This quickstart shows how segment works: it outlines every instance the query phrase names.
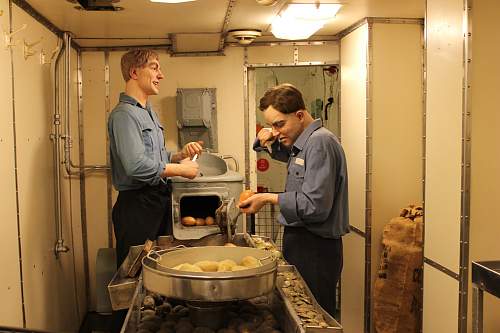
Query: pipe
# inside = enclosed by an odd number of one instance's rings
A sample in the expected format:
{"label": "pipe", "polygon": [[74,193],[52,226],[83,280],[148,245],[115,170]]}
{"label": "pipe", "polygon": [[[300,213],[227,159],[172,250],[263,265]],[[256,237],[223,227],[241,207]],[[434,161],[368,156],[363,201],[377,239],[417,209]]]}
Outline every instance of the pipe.
{"label": "pipe", "polygon": [[64,35],[65,41],[65,67],[64,65],[65,73],[64,77],[65,83],[65,92],[64,99],[65,115],[64,119],[65,123],[65,133],[62,137],[64,140],[64,162],[66,173],[69,175],[78,175],[87,171],[111,170],[108,165],[77,165],[72,162],[71,157],[71,150],[73,146],[73,141],[71,135],[71,117],[70,119],[71,111],[71,41],[72,39],[69,33],[65,31]]}
{"label": "pipe", "polygon": [[[56,241],[54,251],[56,258],[59,258],[59,253],[64,253],[69,251],[68,247],[64,245],[64,241],[62,237],[62,215],[61,208],[62,204],[61,189],[61,174],[60,170],[61,158],[60,146],[61,134],[61,120],[59,103],[58,96],[59,98],[58,89],[58,65],[62,52],[62,47],[58,52],[53,68],[54,74],[54,129],[54,133],[50,136],[53,141],[54,157],[54,183],[55,205],[56,231]],[[64,41],[66,44],[66,35],[64,35]]]}

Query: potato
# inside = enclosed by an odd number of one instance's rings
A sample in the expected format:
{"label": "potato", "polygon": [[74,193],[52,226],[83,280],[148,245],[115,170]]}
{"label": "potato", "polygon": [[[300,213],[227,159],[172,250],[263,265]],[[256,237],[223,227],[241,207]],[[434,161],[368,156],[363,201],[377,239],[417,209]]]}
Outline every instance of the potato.
{"label": "potato", "polygon": [[204,218],[198,218],[194,219],[196,220],[195,224],[197,225],[195,226],[204,226],[206,223]]}
{"label": "potato", "polygon": [[219,263],[215,261],[204,260],[202,261],[197,262],[193,265],[200,267],[202,271],[207,272],[217,272],[219,264]]}
{"label": "potato", "polygon": [[218,270],[216,271],[221,272],[227,272],[232,271],[232,268],[237,265],[236,264],[233,260],[227,259],[219,262]]}
{"label": "potato", "polygon": [[226,247],[237,247],[235,244],[231,243],[227,243],[223,245]]}
{"label": "potato", "polygon": [[184,263],[174,267],[172,268],[181,271],[198,272],[202,272],[203,270],[198,266],[187,263]]}
{"label": "potato", "polygon": [[244,190],[246,191],[241,192],[239,198],[239,204],[244,201],[256,193],[252,192],[254,191],[248,190]]}
{"label": "potato", "polygon": [[184,226],[191,226],[196,225],[196,219],[194,217],[190,216],[184,216],[186,217],[182,217],[181,222]]}
{"label": "potato", "polygon": [[215,223],[215,219],[213,217],[209,216],[208,215],[205,219],[205,224],[208,225],[214,225]]}
{"label": "potato", "polygon": [[254,257],[252,256],[246,256],[242,259],[241,264],[241,265],[249,268],[253,268],[261,266],[260,261]]}

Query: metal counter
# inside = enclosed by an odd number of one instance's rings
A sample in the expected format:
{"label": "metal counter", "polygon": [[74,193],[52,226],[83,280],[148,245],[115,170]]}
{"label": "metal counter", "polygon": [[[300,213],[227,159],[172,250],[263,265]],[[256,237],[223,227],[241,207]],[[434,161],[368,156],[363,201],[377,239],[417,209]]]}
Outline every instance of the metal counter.
{"label": "metal counter", "polygon": [[485,291],[499,298],[500,298],[500,261],[486,261],[476,262],[472,261],[472,268],[473,310],[473,324],[472,322],[473,333],[483,333],[483,292]]}

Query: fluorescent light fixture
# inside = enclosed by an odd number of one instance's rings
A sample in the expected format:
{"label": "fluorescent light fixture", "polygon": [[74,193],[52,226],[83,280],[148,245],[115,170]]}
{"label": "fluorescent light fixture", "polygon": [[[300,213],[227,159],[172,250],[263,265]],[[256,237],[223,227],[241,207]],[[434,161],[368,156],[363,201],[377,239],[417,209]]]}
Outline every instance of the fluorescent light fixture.
{"label": "fluorescent light fixture", "polygon": [[272,23],[271,33],[277,38],[282,39],[293,40],[306,39],[308,38],[317,31],[323,26],[323,22],[319,22],[300,20],[295,19],[291,17],[277,16]]}
{"label": "fluorescent light fixture", "polygon": [[307,39],[317,31],[323,27],[326,22],[334,18],[341,6],[340,4],[297,4],[293,3],[288,5],[281,15],[277,16],[273,21],[271,31],[276,38],[292,40],[303,39]]}
{"label": "fluorescent light fixture", "polygon": [[299,19],[317,21],[327,21],[333,19],[336,15],[342,5],[340,4],[303,4],[293,3],[288,5],[284,13],[284,15],[293,17]]}
{"label": "fluorescent light fixture", "polygon": [[197,1],[195,0],[150,0],[151,2],[164,3],[182,3],[186,2]]}

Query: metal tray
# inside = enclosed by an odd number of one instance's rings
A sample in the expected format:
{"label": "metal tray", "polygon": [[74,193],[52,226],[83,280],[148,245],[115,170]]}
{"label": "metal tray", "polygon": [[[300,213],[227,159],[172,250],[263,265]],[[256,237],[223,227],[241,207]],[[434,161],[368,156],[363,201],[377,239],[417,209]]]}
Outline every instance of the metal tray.
{"label": "metal tray", "polygon": [[[129,252],[123,263],[114,275],[108,286],[108,290],[113,310],[129,309],[134,293],[138,283],[139,277],[131,278],[126,275],[135,259],[143,249],[143,245],[139,245],[130,247]],[[186,246],[224,245],[227,241],[227,236],[222,234],[208,236],[201,239],[193,240],[177,240],[170,236],[160,236],[155,243],[161,249],[167,249],[181,245]],[[233,241],[234,245],[252,247],[251,239],[248,234],[238,233],[234,235]]]}
{"label": "metal tray", "polygon": [[[279,322],[281,331],[285,333],[307,333],[297,322],[292,316],[291,309],[287,307],[287,303],[283,300],[282,296],[276,288],[272,292],[266,295],[268,305],[269,304],[276,319]],[[139,279],[136,290],[135,290],[131,304],[120,333],[136,333],[138,324],[140,323],[140,311],[143,300],[146,294],[146,290],[144,287],[142,279]]]}
{"label": "metal tray", "polygon": [[310,333],[335,332],[343,332],[342,326],[327,312],[318,304],[312,293],[294,265],[280,265],[278,268],[278,273],[287,272],[291,272],[295,274],[304,287],[304,290],[306,294],[311,300],[314,310],[323,316],[324,320],[328,325],[328,327],[315,326],[303,323],[294,309],[294,307],[283,291],[282,286],[283,281],[278,276],[276,288],[280,294],[281,299],[283,299],[286,305],[289,310],[295,326],[300,328],[300,332]]}
{"label": "metal tray", "polygon": [[[185,248],[172,251],[168,249],[158,252],[158,257],[152,256],[154,252],[143,258],[143,282],[146,289],[167,297],[192,301],[218,302],[247,299],[263,295],[273,290],[275,284],[277,263],[274,257],[270,255],[267,251],[253,248],[245,247],[204,246],[200,247]],[[183,263],[192,263],[203,260],[221,261],[228,258],[237,262],[246,256],[253,256],[261,261],[262,266],[239,271],[223,272],[189,272],[181,271],[171,268]]]}

